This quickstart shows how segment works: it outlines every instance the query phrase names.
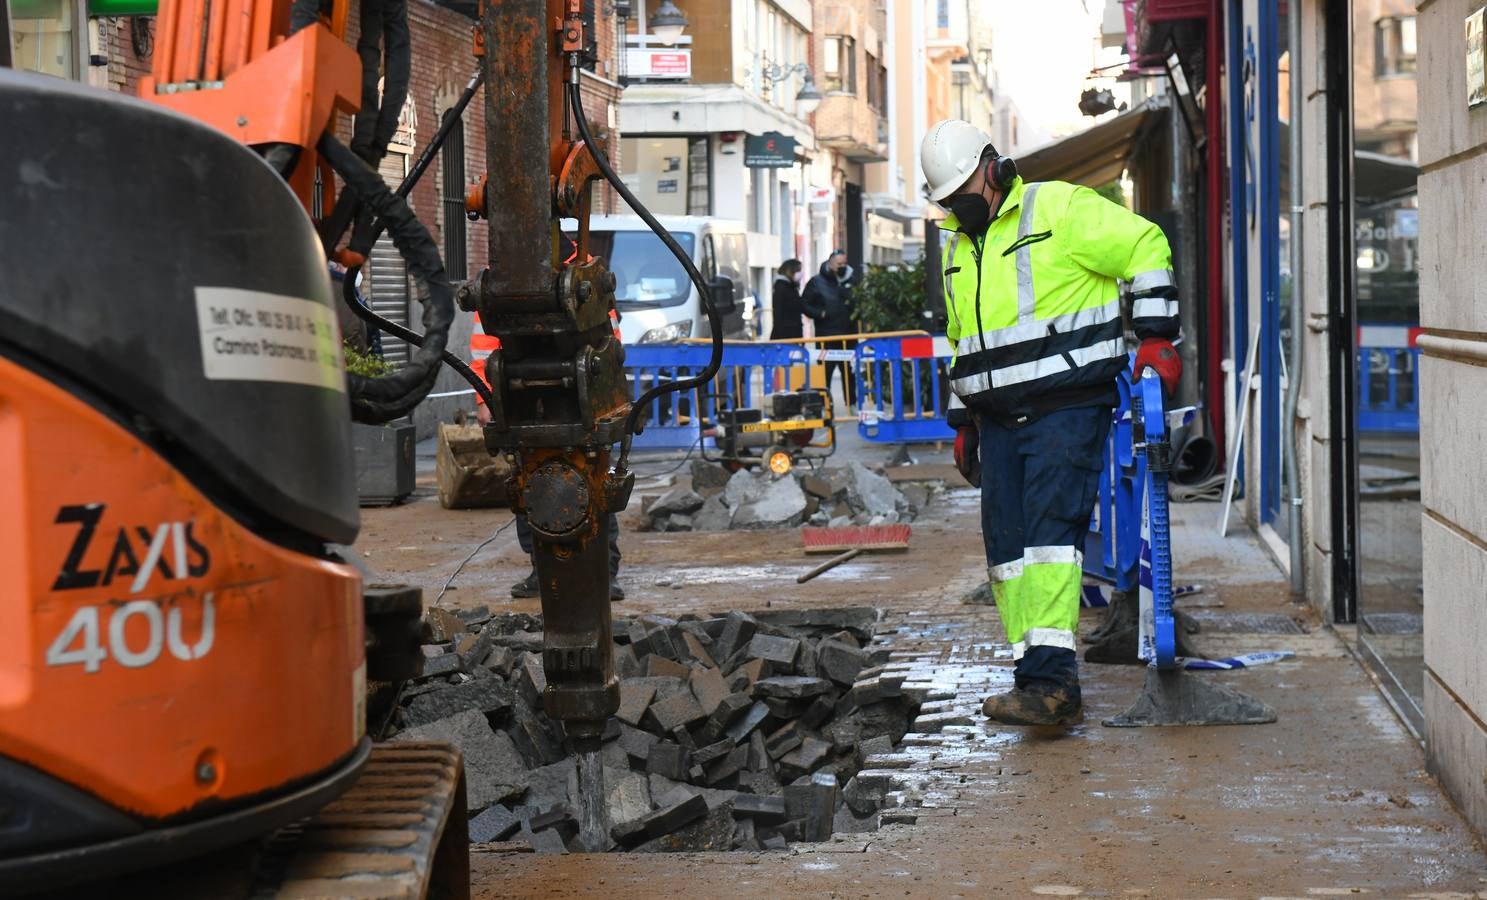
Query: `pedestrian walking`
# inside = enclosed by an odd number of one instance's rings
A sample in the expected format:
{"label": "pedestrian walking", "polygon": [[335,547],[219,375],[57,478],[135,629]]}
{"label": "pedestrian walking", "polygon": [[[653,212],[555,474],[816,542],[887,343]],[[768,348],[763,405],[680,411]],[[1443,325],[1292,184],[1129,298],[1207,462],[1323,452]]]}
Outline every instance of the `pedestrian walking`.
{"label": "pedestrian walking", "polygon": [[[845,251],[839,249],[834,251],[822,265],[819,272],[808,283],[802,296],[802,306],[805,314],[814,320],[816,337],[856,333],[851,295],[853,270],[848,263]],[[830,392],[836,372],[840,371],[843,383],[843,395],[850,409],[856,406],[856,383],[851,360],[835,359],[826,361],[825,388]],[[853,350],[856,344],[855,338],[818,342],[818,348],[829,351]]]}
{"label": "pedestrian walking", "polygon": [[770,340],[798,339],[803,337],[803,312],[800,289],[798,281],[803,265],[800,260],[791,258],[781,264],[774,278],[772,292],[772,324]]}
{"label": "pedestrian walking", "polygon": [[947,120],[934,124],[922,142],[921,159],[931,198],[950,213],[939,226],[947,233],[942,266],[954,360],[949,378],[960,403],[955,415],[957,464],[968,472],[979,453],[983,537],[992,591],[1016,660],[1013,689],[986,699],[982,712],[994,721],[1016,725],[1067,725],[1083,720],[1075,643],[1082,572],[1082,544],[1097,495],[1102,456],[1116,400],[1116,380],[1128,366],[1119,284],[1129,284],[1132,300],[1129,322],[1137,338],[1136,375],[1149,366],[1159,375],[1168,394],[1175,390],[1182,368],[1172,343],[1180,333],[1169,243],[1156,225],[1084,187],[1061,182],[1027,183],[1018,175],[1014,159],[998,154],[989,136],[965,121]]}

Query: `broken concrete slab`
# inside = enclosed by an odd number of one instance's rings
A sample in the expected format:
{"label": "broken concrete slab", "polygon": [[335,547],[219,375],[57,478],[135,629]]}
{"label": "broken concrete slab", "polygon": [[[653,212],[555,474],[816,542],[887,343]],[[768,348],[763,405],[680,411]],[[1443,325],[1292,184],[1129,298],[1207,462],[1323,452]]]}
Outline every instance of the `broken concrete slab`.
{"label": "broken concrete slab", "polygon": [[722,674],[715,668],[705,668],[692,671],[689,684],[691,691],[705,716],[711,717],[718,709],[723,700],[731,694]]}
{"label": "broken concrete slab", "polygon": [[756,702],[725,731],[729,739],[737,743],[744,741],[749,735],[769,714],[768,706],[763,702]]}
{"label": "broken concrete slab", "polygon": [[549,810],[556,806],[570,804],[577,793],[578,787],[576,765],[570,757],[552,764],[533,769],[527,774],[528,790],[526,798],[526,805],[543,810]]}
{"label": "broken concrete slab", "polygon": [[656,689],[655,684],[636,680],[626,681],[620,682],[620,705],[615,714],[620,721],[632,726],[639,726],[642,718],[655,697]]}
{"label": "broken concrete slab", "polygon": [[731,657],[742,648],[748,645],[758,630],[758,622],[753,616],[735,609],[727,614],[721,635],[717,640],[714,648],[715,658],[725,660]]}
{"label": "broken concrete slab", "polygon": [[772,665],[777,671],[786,672],[793,671],[796,659],[799,654],[801,642],[799,639],[762,634],[755,634],[747,646],[749,655]]}
{"label": "broken concrete slab", "polygon": [[692,490],[704,495],[712,495],[724,489],[728,483],[732,473],[720,465],[700,460],[694,460],[691,465],[691,484]]}
{"label": "broken concrete slab", "polygon": [[833,823],[833,834],[860,834],[878,831],[881,814],[875,811],[862,816],[856,815],[851,807],[844,804],[837,809]]}
{"label": "broken concrete slab", "polygon": [[736,505],[732,525],[734,529],[755,529],[797,526],[805,519],[808,506],[807,499],[796,480],[788,476],[777,478],[761,478],[762,485],[754,496]]}
{"label": "broken concrete slab", "polygon": [[731,528],[734,514],[733,510],[725,504],[721,495],[715,495],[707,498],[701,508],[692,515],[692,526],[694,531],[705,532],[727,531]]}
{"label": "broken concrete slab", "polygon": [[640,677],[643,673],[643,668],[640,663],[633,646],[627,645],[621,646],[617,645],[614,649],[613,660],[616,675],[623,680],[630,678]]}
{"label": "broken concrete slab", "polygon": [[731,848],[734,831],[734,825],[730,805],[725,805],[709,810],[700,820],[653,839],[636,848],[636,852],[701,852],[727,850]]}
{"label": "broken concrete slab", "polygon": [[859,648],[838,640],[822,640],[817,649],[818,673],[843,687],[850,687],[856,682],[862,670],[867,667],[867,655]]}
{"label": "broken concrete slab", "polygon": [[663,776],[679,782],[685,780],[689,767],[689,752],[683,747],[671,741],[659,741],[650,748],[646,761],[646,772]]}
{"label": "broken concrete slab", "polygon": [[707,644],[712,643],[710,638],[704,643],[705,634],[701,638],[691,630],[683,629],[682,637],[684,647],[689,658],[709,669],[715,668],[717,664],[708,649]]}
{"label": "broken concrete slab", "polygon": [[468,826],[470,843],[486,843],[504,840],[519,830],[521,823],[521,817],[503,805],[497,804],[470,819]]}
{"label": "broken concrete slab", "polygon": [[546,676],[539,653],[524,653],[520,659],[515,670],[515,679],[522,697],[529,707],[537,708],[541,705],[546,686]]}
{"label": "broken concrete slab", "polygon": [[854,461],[848,465],[849,482],[847,488],[847,501],[854,511],[874,516],[897,514],[900,509],[907,509],[907,501],[888,479],[871,471],[860,462]]}
{"label": "broken concrete slab", "polygon": [[[688,798],[659,809],[643,817],[642,822],[645,833],[653,838],[668,834],[690,823],[707,816],[708,808],[705,799],[699,794],[693,794]],[[731,838],[731,824],[729,832]]]}
{"label": "broken concrete slab", "polygon": [[767,796],[740,792],[734,802],[733,809],[734,817],[751,819],[760,824],[770,825],[782,823],[786,820],[786,802],[784,796]]}
{"label": "broken concrete slab", "polygon": [[800,746],[779,757],[782,774],[788,777],[792,774],[801,775],[811,773],[825,761],[832,749],[832,743],[810,735],[805,735]]}
{"label": "broken concrete slab", "polygon": [[781,726],[766,737],[765,742],[766,749],[771,759],[778,760],[781,756],[798,747],[803,743],[804,736],[796,723],[792,721]]}
{"label": "broken concrete slab", "polygon": [[737,775],[746,766],[750,752],[748,745],[741,745],[732,748],[723,758],[705,766],[706,781],[711,786],[722,784]]}
{"label": "broken concrete slab", "polygon": [[609,822],[626,822],[643,818],[653,810],[648,778],[642,773],[606,770],[606,809]]}
{"label": "broken concrete slab", "polygon": [[467,631],[467,625],[454,611],[440,607],[431,607],[425,610],[423,620],[423,632],[426,643],[443,643],[453,641]]}
{"label": "broken concrete slab", "polygon": [[653,654],[647,657],[646,672],[646,677],[650,678],[663,677],[673,677],[685,680],[691,676],[691,667],[660,654]]}
{"label": "broken concrete slab", "polygon": [[562,746],[562,737],[553,723],[540,708],[534,709],[520,703],[512,705],[511,717],[506,729],[524,759],[532,766],[548,765],[564,758],[565,752]]}
{"label": "broken concrete slab", "polygon": [[801,676],[773,676],[757,681],[753,687],[753,696],[757,698],[774,698],[788,700],[799,700],[811,698],[824,694],[831,690],[831,682],[821,678]]}
{"label": "broken concrete slab", "polygon": [[660,741],[658,737],[643,729],[622,723],[620,736],[616,742],[625,752],[632,765],[642,767],[650,755],[652,748]]}
{"label": "broken concrete slab", "polygon": [[452,652],[445,652],[431,658],[424,659],[420,677],[425,679],[449,675],[463,671],[463,662],[459,654]]}
{"label": "broken concrete slab", "polygon": [[411,699],[403,709],[403,722],[405,727],[414,728],[471,710],[477,710],[491,719],[506,714],[515,700],[512,689],[498,678],[487,676],[463,684],[423,693]]}
{"label": "broken concrete slab", "polygon": [[503,801],[519,798],[530,784],[527,766],[508,735],[493,731],[484,713],[478,710],[467,710],[456,715],[400,732],[392,739],[399,742],[420,741],[452,744],[459,748],[465,760],[467,807],[473,814]]}
{"label": "broken concrete slab", "polygon": [[702,709],[691,692],[675,694],[665,700],[653,701],[647,710],[643,720],[648,729],[658,733],[669,733],[678,728],[689,726],[705,718]]}
{"label": "broken concrete slab", "polygon": [[837,805],[838,785],[835,775],[816,773],[807,784],[787,786],[784,791],[787,819],[801,822],[801,840],[817,842],[830,840]]}
{"label": "broken concrete slab", "polygon": [[736,511],[743,505],[754,501],[761,495],[767,483],[767,479],[760,479],[747,469],[740,469],[729,478],[722,495],[724,504]]}
{"label": "broken concrete slab", "polygon": [[664,494],[653,503],[646,513],[653,518],[662,518],[677,514],[689,516],[703,506],[706,499],[690,488],[676,487]]}
{"label": "broken concrete slab", "polygon": [[719,701],[704,726],[699,736],[702,740],[710,742],[717,740],[727,733],[727,729],[750,709],[752,702],[746,693],[729,693]]}

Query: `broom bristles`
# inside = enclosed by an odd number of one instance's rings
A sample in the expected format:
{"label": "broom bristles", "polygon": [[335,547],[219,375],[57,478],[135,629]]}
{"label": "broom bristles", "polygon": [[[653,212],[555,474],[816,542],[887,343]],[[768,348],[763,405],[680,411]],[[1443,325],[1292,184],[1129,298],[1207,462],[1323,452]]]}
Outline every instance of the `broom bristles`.
{"label": "broom bristles", "polygon": [[835,553],[853,549],[874,550],[907,550],[912,528],[907,524],[888,524],[873,526],[818,527],[806,527],[801,530],[805,553]]}

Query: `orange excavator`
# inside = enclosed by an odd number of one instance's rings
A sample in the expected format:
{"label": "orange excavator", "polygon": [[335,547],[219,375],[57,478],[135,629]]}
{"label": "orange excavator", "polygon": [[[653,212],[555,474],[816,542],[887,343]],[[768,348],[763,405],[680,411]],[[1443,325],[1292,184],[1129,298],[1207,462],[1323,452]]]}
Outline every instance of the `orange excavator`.
{"label": "orange excavator", "polygon": [[[631,405],[613,315],[614,277],[587,250],[591,182],[603,177],[646,218],[708,297],[701,274],[618,179],[583,113],[579,70],[593,59],[578,0],[485,0],[473,43],[477,69],[458,105],[403,185],[392,190],[374,172],[404,102],[410,57],[405,0],[360,0],[361,37],[355,50],[345,40],[351,0],[161,0],[155,65],[137,100],[0,67],[0,310],[0,892],[52,889],[226,852],[243,865],[211,869],[233,883],[186,893],[338,895],[338,885],[375,878],[389,896],[459,896],[468,892],[461,760],[453,747],[371,743],[366,730],[367,683],[406,680],[419,672],[419,591],[366,584],[348,549],[359,529],[349,424],[386,422],[412,411],[446,364],[468,377],[491,411],[485,444],[513,462],[512,499],[532,525],[545,622],[546,710],[564,724],[575,754],[592,754],[619,695],[612,666],[606,520],[629,501],[629,445],[651,396],[708,382],[720,357],[694,378],[656,386]],[[433,241],[403,200],[481,84],[486,85],[487,177],[469,205],[489,220],[490,264],[476,280],[451,286]],[[425,309],[419,333],[380,319],[354,297],[354,273],[384,231],[403,255]],[[401,371],[371,379],[344,372],[337,303],[418,348]],[[501,343],[480,378],[444,349],[457,297]],[[577,253],[563,253],[560,220],[578,219]],[[337,297],[326,260],[351,267]],[[336,136],[341,115],[356,115],[349,147]]]}

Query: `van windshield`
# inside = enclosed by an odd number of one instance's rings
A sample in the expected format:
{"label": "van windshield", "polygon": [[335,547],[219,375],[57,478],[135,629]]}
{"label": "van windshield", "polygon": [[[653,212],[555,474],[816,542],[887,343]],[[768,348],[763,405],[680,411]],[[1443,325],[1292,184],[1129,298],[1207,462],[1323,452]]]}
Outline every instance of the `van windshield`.
{"label": "van windshield", "polygon": [[[684,303],[692,290],[692,285],[685,271],[670,251],[655,234],[649,231],[609,231],[595,230],[590,232],[590,253],[594,256],[604,258],[617,280],[615,293],[618,306],[622,308],[649,308],[677,306]],[[679,232],[671,235],[689,256],[693,256],[696,241],[691,233]]]}

